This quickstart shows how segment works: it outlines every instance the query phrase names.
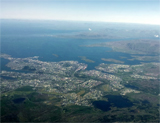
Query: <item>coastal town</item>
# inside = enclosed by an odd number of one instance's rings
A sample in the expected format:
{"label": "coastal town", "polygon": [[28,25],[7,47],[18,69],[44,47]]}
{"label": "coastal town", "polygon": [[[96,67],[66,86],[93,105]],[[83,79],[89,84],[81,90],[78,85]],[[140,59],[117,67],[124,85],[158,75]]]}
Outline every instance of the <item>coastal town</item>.
{"label": "coastal town", "polygon": [[[76,104],[74,105],[92,106],[89,100],[99,100],[107,93],[97,87],[102,86],[105,84],[108,84],[110,89],[109,90],[114,92],[115,91],[119,92],[120,95],[125,95],[129,93],[140,93],[142,92],[135,89],[129,88],[124,86],[125,80],[118,75],[119,72],[124,73],[128,73],[130,77],[134,78],[143,79],[158,79],[159,75],[152,76],[143,69],[147,64],[133,65],[111,64],[105,64],[103,63],[97,66],[95,70],[86,70],[88,64],[80,63],[76,61],[69,61],[51,62],[47,62],[38,60],[38,56],[31,57],[27,58],[14,58],[6,54],[1,54],[1,58],[8,59],[9,61],[7,65],[11,70],[7,71],[2,70],[0,74],[1,78],[1,94],[20,88],[24,86],[31,86],[35,91],[43,93],[52,93],[57,94],[58,97],[62,99],[61,105]],[[160,65],[159,63],[153,63],[151,67]]]}

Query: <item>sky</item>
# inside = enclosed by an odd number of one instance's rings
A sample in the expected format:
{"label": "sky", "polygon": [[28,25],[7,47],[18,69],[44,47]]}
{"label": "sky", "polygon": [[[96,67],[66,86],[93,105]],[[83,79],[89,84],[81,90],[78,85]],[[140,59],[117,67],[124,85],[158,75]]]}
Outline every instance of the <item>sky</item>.
{"label": "sky", "polygon": [[36,19],[41,20],[62,20],[83,21],[88,21],[109,22],[113,22],[134,23],[151,24],[160,25],[160,0],[1,0],[1,19],[27,19],[32,20]]}

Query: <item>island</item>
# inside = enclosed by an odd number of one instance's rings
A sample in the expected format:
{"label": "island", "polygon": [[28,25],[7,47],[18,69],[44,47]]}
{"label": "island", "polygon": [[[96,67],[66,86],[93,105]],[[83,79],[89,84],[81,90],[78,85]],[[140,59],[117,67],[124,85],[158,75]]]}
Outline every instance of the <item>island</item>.
{"label": "island", "polygon": [[140,56],[136,55],[132,55],[130,56],[134,58],[131,59],[135,60],[144,61],[159,61],[160,56],[159,55],[153,56],[144,56],[146,55]]}
{"label": "island", "polygon": [[56,54],[52,54],[53,56],[58,57],[60,57]]}
{"label": "island", "polygon": [[94,63],[95,61],[88,59],[84,56],[77,56],[82,59],[81,60],[91,63]]}
{"label": "island", "polygon": [[147,39],[149,40],[142,39],[144,40],[140,39],[142,40],[137,40],[121,41],[107,42],[103,43],[88,45],[85,46],[88,47],[110,47],[114,50],[113,51],[126,53],[133,54],[154,55],[159,55],[160,52],[159,51],[160,44],[159,40],[153,40]]}
{"label": "island", "polygon": [[113,59],[111,59],[101,58],[101,60],[109,62],[120,63],[124,63],[124,62],[119,60]]}
{"label": "island", "polygon": [[122,59],[127,59],[127,57],[122,56],[118,56]]}

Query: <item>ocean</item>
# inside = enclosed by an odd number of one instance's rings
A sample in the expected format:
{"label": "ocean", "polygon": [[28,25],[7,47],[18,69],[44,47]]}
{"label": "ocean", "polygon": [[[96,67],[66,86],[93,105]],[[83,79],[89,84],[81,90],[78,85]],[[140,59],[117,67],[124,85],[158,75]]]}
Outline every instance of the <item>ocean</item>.
{"label": "ocean", "polygon": [[[84,63],[88,64],[88,65],[87,69],[90,70],[94,69],[96,65],[97,66],[102,63],[108,63],[110,64],[111,62],[102,61],[101,58],[105,58],[109,59],[110,58],[122,61],[124,61],[124,64],[128,64],[131,65],[136,64],[140,64],[140,61],[136,60],[132,61],[126,60],[132,58],[130,54],[118,52],[106,52],[108,51],[112,51],[112,49],[108,47],[84,47],[84,45],[97,44],[97,43],[124,40],[122,39],[81,39],[75,38],[65,37],[48,36],[51,35],[55,35],[60,34],[58,35],[67,34],[76,34],[77,32],[81,32],[85,31],[81,29],[65,30],[67,29],[61,30],[63,29],[50,28],[44,24],[35,27],[33,21],[29,27],[28,21],[26,24],[25,22],[18,24],[18,22],[16,21],[12,23],[10,21],[5,23],[5,21],[1,24],[3,24],[1,28],[1,53],[4,53],[16,58],[23,58],[28,57],[39,56],[39,60],[51,62],[56,62],[70,60],[77,61],[80,63]],[[7,64],[8,60],[1,59],[1,70],[11,70],[5,66]],[[84,56],[88,59],[95,61],[94,63],[90,63],[82,60],[79,56]],[[124,59],[119,58],[122,57],[128,57]],[[57,56],[59,57],[54,56],[53,54],[59,55]],[[36,22],[35,25],[37,25]]]}

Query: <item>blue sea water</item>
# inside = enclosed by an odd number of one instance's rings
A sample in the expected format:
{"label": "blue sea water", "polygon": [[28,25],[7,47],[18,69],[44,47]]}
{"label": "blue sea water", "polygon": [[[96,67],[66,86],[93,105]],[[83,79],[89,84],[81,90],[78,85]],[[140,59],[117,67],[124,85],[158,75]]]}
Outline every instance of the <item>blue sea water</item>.
{"label": "blue sea water", "polygon": [[[39,60],[46,61],[54,62],[70,60],[79,61],[77,62],[89,64],[88,65],[88,70],[94,69],[94,67],[99,65],[101,63],[112,63],[110,62],[106,62],[101,60],[101,58],[110,58],[120,60],[126,62],[123,64],[140,64],[140,61],[136,60],[132,61],[130,61],[126,59],[120,59],[120,56],[126,57],[129,59],[131,58],[130,54],[117,52],[107,52],[105,51],[110,51],[113,49],[106,47],[84,47],[81,45],[86,45],[93,44],[110,41],[119,41],[119,39],[84,39],[68,38],[64,38],[47,36],[46,34],[65,34],[76,33],[79,31],[83,31],[81,30],[57,30],[45,28],[33,27],[35,26],[28,27],[28,25],[24,23],[19,26],[15,26],[14,23],[9,23],[8,21],[9,25],[3,25],[1,31],[1,53],[9,54],[13,57],[20,58],[39,56]],[[5,65],[8,61],[3,59],[1,61],[1,69],[4,70],[9,70]],[[90,63],[80,60],[82,59],[81,58],[77,56],[84,56],[88,59],[95,61],[95,63]],[[56,57],[52,54],[56,54],[60,57]]]}
{"label": "blue sea water", "polygon": [[[46,37],[33,37],[35,36],[27,37],[18,37],[14,36],[8,37],[3,37],[2,35],[2,39],[1,46],[2,44],[1,52],[4,53],[11,55],[12,57],[21,58],[36,56],[39,56],[39,60],[46,61],[51,61],[55,62],[62,61],[70,60],[79,61],[80,63],[84,63],[88,64],[88,69],[95,69],[93,68],[103,62],[106,63],[110,63],[108,62],[102,61],[101,58],[111,58],[123,61],[127,64],[137,64],[140,62],[138,61],[129,61],[125,59],[120,59],[120,56],[131,58],[129,54],[122,53],[118,52],[105,52],[113,50],[111,48],[101,47],[84,47],[80,45],[86,45],[90,44],[104,42],[109,41],[111,40],[102,40],[98,39],[94,40],[84,39],[73,39]],[[82,59],[77,56],[85,56],[89,59],[90,59],[96,62],[94,63],[88,63],[84,61],[80,60]],[[52,54],[56,54],[60,57],[56,57]]]}

